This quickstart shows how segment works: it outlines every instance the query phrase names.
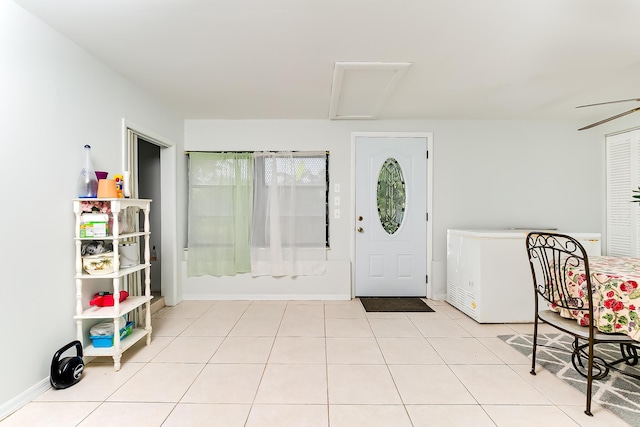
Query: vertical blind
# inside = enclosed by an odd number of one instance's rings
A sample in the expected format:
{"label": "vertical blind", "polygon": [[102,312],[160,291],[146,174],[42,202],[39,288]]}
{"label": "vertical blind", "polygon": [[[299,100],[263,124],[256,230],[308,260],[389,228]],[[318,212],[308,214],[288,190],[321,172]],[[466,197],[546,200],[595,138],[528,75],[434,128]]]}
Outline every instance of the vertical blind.
{"label": "vertical blind", "polygon": [[607,254],[613,256],[627,256],[636,257],[640,256],[640,204],[631,202],[633,189],[637,189],[640,184],[640,129],[606,137],[606,190]]}

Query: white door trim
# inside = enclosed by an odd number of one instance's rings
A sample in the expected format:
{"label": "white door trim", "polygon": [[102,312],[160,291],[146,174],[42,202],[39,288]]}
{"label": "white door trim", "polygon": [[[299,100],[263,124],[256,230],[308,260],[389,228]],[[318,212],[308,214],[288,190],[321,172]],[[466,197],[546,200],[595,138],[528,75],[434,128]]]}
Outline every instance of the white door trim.
{"label": "white door trim", "polygon": [[432,207],[433,195],[433,132],[352,132],[351,135],[351,201],[350,211],[351,213],[349,223],[351,231],[350,236],[350,261],[352,265],[351,272],[351,297],[355,297],[355,244],[356,222],[355,184],[356,180],[356,161],[355,157],[356,151],[355,143],[357,138],[362,137],[422,138],[426,138],[428,155],[427,162],[427,181],[426,185],[427,197],[427,211],[430,219],[427,222],[426,251],[427,255],[426,264],[426,269],[429,280],[427,284],[427,290],[426,297],[431,299],[433,282],[432,267],[433,254],[432,235],[433,211]]}
{"label": "white door trim", "polygon": [[[166,304],[171,306],[175,305],[181,301],[181,293],[179,287],[179,280],[177,268],[178,264],[177,231],[177,153],[176,144],[172,141],[124,118],[122,118],[122,136],[123,170],[128,170],[128,155],[129,151],[128,128],[147,140],[160,146],[161,178],[161,205],[154,208],[162,210],[161,235],[161,243],[163,260],[162,265],[162,293],[165,298]],[[153,205],[151,210],[153,214]]]}

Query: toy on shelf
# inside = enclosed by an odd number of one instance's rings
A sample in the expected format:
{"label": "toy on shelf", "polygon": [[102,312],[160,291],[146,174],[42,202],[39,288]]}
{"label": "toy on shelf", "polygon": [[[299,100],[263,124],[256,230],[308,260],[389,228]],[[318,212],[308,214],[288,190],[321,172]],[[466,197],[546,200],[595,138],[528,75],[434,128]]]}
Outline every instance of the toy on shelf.
{"label": "toy on shelf", "polygon": [[[93,299],[89,302],[91,306],[103,307],[108,306],[114,306],[114,301],[113,294],[108,292],[100,292],[95,294]],[[120,291],[119,302],[123,302],[129,295],[127,291],[123,290]]]}

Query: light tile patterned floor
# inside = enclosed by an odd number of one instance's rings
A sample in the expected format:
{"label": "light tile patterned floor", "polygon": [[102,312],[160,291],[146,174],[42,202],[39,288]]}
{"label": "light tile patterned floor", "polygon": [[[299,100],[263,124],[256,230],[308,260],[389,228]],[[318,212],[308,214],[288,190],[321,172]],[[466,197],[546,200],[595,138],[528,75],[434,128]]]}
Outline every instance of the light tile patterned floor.
{"label": "light tile patterned floor", "polygon": [[366,313],[358,300],[344,301],[187,301],[156,313],[153,320],[153,340],[151,346],[137,345],[123,355],[122,370],[114,373],[111,359],[98,358],[87,365],[82,381],[68,389],[48,391],[0,423],[1,427],[20,426],[208,426],[293,427],[460,426],[626,426],[623,421],[596,405],[593,419],[583,414],[585,399],[581,393],[540,369],[536,377],[529,375],[530,361],[496,337],[500,335],[531,332],[531,325],[480,325],[443,301],[428,301],[435,313]]}

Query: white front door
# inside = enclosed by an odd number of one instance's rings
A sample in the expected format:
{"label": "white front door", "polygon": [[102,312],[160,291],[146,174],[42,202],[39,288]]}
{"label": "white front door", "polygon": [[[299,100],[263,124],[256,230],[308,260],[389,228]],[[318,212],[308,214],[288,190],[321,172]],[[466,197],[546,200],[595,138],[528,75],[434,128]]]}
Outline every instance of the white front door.
{"label": "white front door", "polygon": [[427,137],[384,137],[356,136],[355,141],[355,216],[355,296],[416,296],[423,297],[427,295],[427,201]]}

